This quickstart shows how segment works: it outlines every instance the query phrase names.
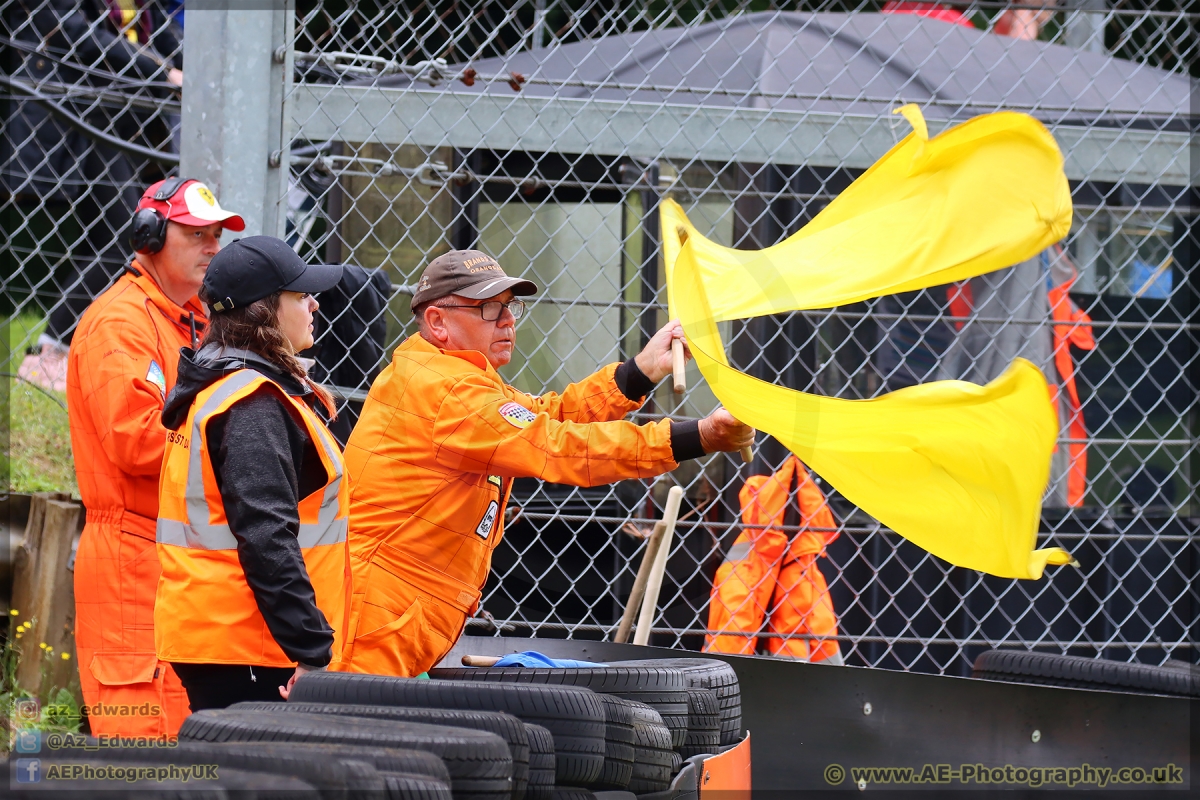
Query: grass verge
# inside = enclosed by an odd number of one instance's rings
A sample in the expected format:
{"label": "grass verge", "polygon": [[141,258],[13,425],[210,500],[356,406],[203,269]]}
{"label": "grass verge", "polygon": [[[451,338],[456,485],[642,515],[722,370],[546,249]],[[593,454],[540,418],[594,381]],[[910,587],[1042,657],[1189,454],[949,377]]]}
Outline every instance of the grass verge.
{"label": "grass verge", "polygon": [[0,377],[0,389],[7,401],[7,418],[0,423],[8,426],[9,490],[15,492],[64,492],[78,497],[70,440],[65,394],[35,386],[15,377],[27,346],[36,340],[45,323],[41,318],[25,314],[0,321],[4,336],[3,347],[6,351]]}

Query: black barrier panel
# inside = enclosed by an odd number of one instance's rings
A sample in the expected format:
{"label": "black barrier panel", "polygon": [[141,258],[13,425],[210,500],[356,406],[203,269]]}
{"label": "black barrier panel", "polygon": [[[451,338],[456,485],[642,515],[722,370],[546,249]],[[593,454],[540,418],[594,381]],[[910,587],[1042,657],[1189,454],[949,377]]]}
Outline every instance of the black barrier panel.
{"label": "black barrier panel", "polygon": [[[1199,762],[1195,722],[1200,704],[1181,698],[1047,687],[849,667],[832,667],[762,657],[722,656],[737,672],[741,686],[744,729],[751,732],[754,797],[815,796],[829,792],[858,791],[861,779],[867,789],[959,791],[975,799],[988,790],[1023,790],[1017,797],[1070,786],[1055,783],[1056,769],[1079,790],[1100,790],[1099,780],[1108,773],[1105,788],[1132,791],[1138,796],[1165,788],[1186,794],[1196,782],[1191,766]],[[696,657],[694,652],[601,642],[468,636],[461,639],[442,664],[458,666],[462,654],[497,655],[533,649],[555,657],[607,662],[626,659]],[[1150,784],[1117,783],[1121,769],[1143,770]],[[1156,768],[1161,775],[1178,782],[1153,783]],[[1034,786],[1028,770],[1040,769]],[[986,782],[976,779],[986,767]],[[964,766],[970,774],[964,783]]]}

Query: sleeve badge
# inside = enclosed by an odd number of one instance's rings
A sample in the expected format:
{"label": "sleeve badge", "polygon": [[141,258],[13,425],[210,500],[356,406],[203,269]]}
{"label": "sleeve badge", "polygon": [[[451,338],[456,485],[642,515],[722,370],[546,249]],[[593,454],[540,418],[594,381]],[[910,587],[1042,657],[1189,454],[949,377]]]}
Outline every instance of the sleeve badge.
{"label": "sleeve badge", "polygon": [[528,409],[514,402],[509,402],[502,405],[499,409],[500,416],[515,427],[522,429],[526,428],[535,421],[536,415]]}
{"label": "sleeve badge", "polygon": [[152,360],[146,373],[145,380],[157,387],[165,399],[166,385],[165,376],[160,366],[156,361]]}

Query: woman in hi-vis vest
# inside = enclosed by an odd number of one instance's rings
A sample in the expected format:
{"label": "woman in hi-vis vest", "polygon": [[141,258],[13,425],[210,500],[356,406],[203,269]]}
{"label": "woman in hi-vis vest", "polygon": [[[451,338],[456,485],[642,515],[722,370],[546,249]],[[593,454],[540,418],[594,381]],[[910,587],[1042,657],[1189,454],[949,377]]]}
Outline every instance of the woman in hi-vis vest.
{"label": "woman in hi-vis vest", "polygon": [[348,489],[340,447],[314,409],[333,415],[331,395],[309,379],[296,354],[313,344],[313,313],[319,308],[313,294],[336,286],[343,267],[306,265],[285,242],[272,237],[256,236],[234,241],[211,260],[200,295],[210,308],[210,325],[197,352],[182,348],[178,378],[162,413],[169,434],[161,478],[156,540],[162,571],[153,612],[157,657],[172,664],[187,692],[192,711],[225,707],[242,700],[285,700],[297,676],[327,667],[340,647],[349,592],[347,550]]}

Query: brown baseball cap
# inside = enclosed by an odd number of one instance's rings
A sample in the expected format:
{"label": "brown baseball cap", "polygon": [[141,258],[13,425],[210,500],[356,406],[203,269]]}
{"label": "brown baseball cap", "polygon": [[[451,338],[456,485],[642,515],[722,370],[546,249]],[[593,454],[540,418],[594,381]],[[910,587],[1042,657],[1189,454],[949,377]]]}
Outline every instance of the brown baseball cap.
{"label": "brown baseball cap", "polygon": [[418,281],[416,290],[411,301],[410,310],[420,305],[452,294],[471,299],[486,299],[511,289],[515,295],[524,296],[535,294],[539,289],[532,281],[507,276],[496,260],[490,256],[478,250],[454,250],[437,257],[427,265]]}

